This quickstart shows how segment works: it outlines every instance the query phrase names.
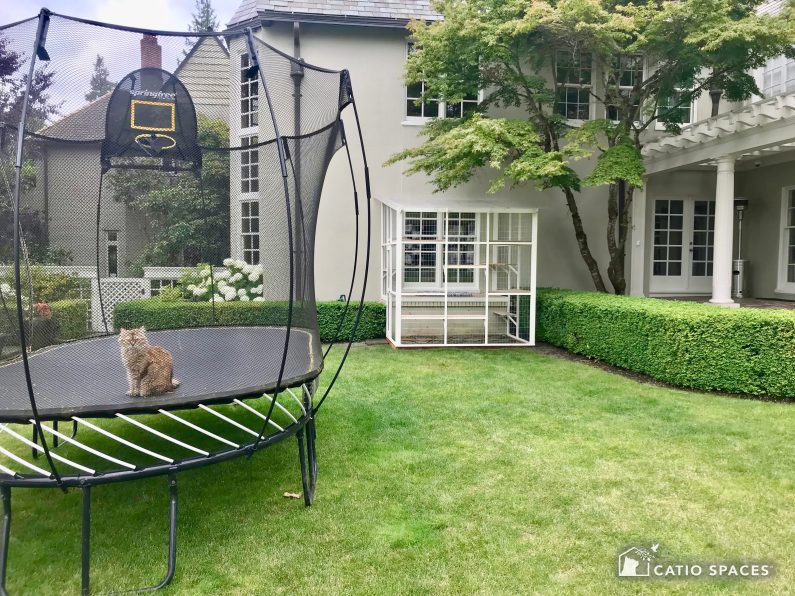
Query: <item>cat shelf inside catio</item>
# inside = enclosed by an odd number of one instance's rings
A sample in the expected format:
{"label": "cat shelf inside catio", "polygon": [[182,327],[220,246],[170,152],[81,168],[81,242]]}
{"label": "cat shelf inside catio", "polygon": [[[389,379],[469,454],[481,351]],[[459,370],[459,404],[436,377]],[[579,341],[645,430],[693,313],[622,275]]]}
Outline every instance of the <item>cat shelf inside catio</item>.
{"label": "cat shelf inside catio", "polygon": [[[0,238],[0,491],[3,503],[3,526],[0,535],[0,592],[4,594],[11,523],[11,490],[16,487],[82,490],[82,588],[89,592],[91,487],[155,476],[165,476],[170,497],[167,573],[154,589],[171,582],[176,562],[177,474],[252,453],[296,436],[305,504],[312,503],[317,475],[315,420],[342,368],[359,324],[365,292],[370,236],[370,190],[358,116],[348,72],[317,67],[300,59],[300,27],[294,25],[293,57],[265,43],[266,29],[181,34],[108,25],[43,11],[35,18],[0,27],[0,47],[18,57],[10,88],[19,90],[18,109],[0,113],[0,168],[16,175],[4,191],[11,200],[0,203],[0,217],[13,219],[13,237]],[[320,398],[317,393],[325,355],[319,339],[314,286],[315,231],[323,182],[334,155],[344,147],[347,161],[337,164],[350,173],[353,261],[337,335],[347,345]],[[158,331],[141,331],[145,347],[133,353],[112,322],[117,304],[138,299],[151,306],[164,305],[167,294],[182,314],[158,319]],[[341,114],[352,105],[368,197],[360,224],[355,172]],[[92,80],[96,47],[112,48],[104,64],[117,82],[85,93],[84,82]],[[144,397],[127,394],[156,368],[165,372],[164,392]],[[356,321],[350,333],[340,334],[345,319]],[[141,277],[139,272],[155,270],[161,277]]]}

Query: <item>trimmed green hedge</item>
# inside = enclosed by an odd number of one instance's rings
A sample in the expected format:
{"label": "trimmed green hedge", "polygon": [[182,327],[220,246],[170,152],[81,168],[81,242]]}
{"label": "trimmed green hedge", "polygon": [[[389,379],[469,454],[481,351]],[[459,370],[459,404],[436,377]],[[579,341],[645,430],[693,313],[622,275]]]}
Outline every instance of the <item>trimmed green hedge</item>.
{"label": "trimmed green hedge", "polygon": [[58,336],[59,340],[69,340],[78,339],[88,336],[88,330],[89,302],[86,300],[75,299],[71,300],[63,300],[50,303],[53,317],[57,322],[58,327]]}
{"label": "trimmed green hedge", "polygon": [[[115,328],[144,326],[150,330],[196,327],[212,324],[212,305],[208,302],[169,301],[152,298],[122,303],[116,306],[113,318]],[[287,320],[287,305],[283,302],[236,302],[215,304],[215,324],[232,326],[285,325]],[[367,302],[364,306],[362,317],[355,339],[360,341],[385,337],[386,308],[382,303]],[[339,302],[321,302],[316,305],[321,341],[328,342],[333,339],[345,303]],[[340,333],[340,339],[346,339],[350,336],[355,320],[358,304],[351,303]],[[296,307],[292,324],[300,327],[307,313]]]}
{"label": "trimmed green hedge", "polygon": [[622,368],[643,373],[665,382],[689,388],[782,397],[795,397],[795,312],[786,310],[726,309],[704,304],[553,289],[539,289],[537,300],[537,338],[576,353],[586,355]]}

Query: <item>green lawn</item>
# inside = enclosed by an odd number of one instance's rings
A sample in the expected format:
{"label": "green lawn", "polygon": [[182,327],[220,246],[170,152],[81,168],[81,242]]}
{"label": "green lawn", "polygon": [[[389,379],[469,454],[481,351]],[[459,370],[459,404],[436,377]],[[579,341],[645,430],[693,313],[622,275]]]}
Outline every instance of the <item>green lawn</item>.
{"label": "green lawn", "polygon": [[[783,593],[795,586],[795,404],[753,401],[672,390],[643,384],[582,364],[521,350],[393,350],[386,347],[355,348],[334,395],[323,408],[318,423],[320,478],[313,508],[283,497],[282,492],[301,490],[295,441],[289,441],[246,459],[181,474],[178,574],[167,592],[183,594],[346,593],[627,593],[668,591],[681,593],[758,592]],[[165,571],[166,479],[94,488],[93,588],[104,593],[153,582]],[[15,489],[9,588],[12,593],[58,594],[79,591],[79,494]],[[689,560],[756,559],[775,561],[778,575],[772,580],[749,582],[621,582],[615,576],[615,555],[624,544],[661,542],[663,556]]]}

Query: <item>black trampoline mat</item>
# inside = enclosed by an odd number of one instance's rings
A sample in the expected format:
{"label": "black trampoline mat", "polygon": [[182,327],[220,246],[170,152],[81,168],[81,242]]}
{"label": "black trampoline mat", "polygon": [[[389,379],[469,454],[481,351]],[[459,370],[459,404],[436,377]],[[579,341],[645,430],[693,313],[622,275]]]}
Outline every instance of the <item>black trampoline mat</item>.
{"label": "black trampoline mat", "polygon": [[[174,357],[174,375],[181,383],[177,390],[166,394],[147,397],[128,397],[126,372],[121,361],[117,336],[109,336],[59,345],[31,354],[29,361],[37,407],[42,419],[67,419],[74,415],[88,417],[192,407],[200,403],[230,402],[235,398],[254,396],[273,391],[277,384],[286,335],[285,328],[259,327],[208,327],[147,332],[150,343],[166,348]],[[289,348],[281,388],[295,386],[315,378],[322,369],[322,358],[312,333],[302,329],[292,329],[290,335]],[[16,361],[0,367],[0,422],[27,422],[32,415],[22,362]]]}

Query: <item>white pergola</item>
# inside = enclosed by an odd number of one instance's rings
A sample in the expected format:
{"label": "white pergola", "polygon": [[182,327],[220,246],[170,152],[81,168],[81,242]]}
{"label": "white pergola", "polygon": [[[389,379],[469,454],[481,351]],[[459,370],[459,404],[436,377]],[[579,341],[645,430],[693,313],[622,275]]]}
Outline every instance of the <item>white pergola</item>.
{"label": "white pergola", "polygon": [[497,201],[463,201],[430,199],[425,201],[382,201],[381,294],[387,305],[387,339],[397,347],[414,347],[449,345],[466,346],[535,345],[535,318],[538,209],[504,205]]}
{"label": "white pergola", "polygon": [[[735,169],[738,162],[795,150],[795,95],[783,95],[759,101],[743,107],[693,124],[683,129],[682,134],[663,138],[647,145],[642,150],[647,176],[688,168],[716,168],[716,193],[712,295],[710,302],[720,306],[737,307],[731,296],[733,240],[733,221],[735,190],[734,179]],[[631,294],[642,295],[646,263],[645,244],[646,190],[637,191],[633,201],[633,250],[631,266]]]}

